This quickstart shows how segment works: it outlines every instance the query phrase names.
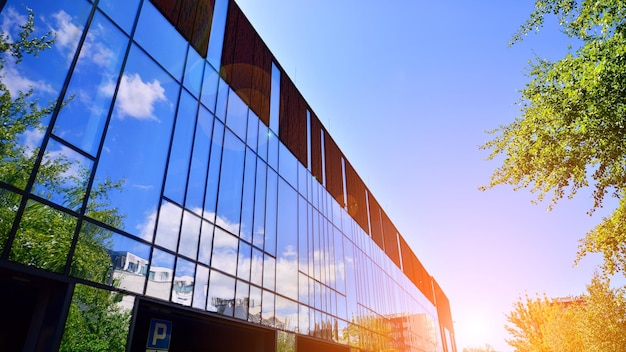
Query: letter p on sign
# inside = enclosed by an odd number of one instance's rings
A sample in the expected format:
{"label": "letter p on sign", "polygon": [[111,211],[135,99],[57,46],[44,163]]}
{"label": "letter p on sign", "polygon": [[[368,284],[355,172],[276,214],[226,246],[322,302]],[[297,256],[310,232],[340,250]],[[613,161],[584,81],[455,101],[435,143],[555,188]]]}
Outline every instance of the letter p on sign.
{"label": "letter p on sign", "polygon": [[148,337],[147,346],[148,349],[166,351],[169,349],[171,333],[172,329],[172,322],[158,319],[151,319]]}

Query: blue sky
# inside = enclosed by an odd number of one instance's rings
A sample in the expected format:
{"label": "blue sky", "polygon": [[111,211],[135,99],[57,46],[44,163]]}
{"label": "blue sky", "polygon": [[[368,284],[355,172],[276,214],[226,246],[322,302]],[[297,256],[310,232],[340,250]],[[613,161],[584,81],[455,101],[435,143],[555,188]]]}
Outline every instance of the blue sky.
{"label": "blue sky", "polygon": [[239,5],[372,192],[430,273],[436,278],[450,299],[458,349],[489,343],[499,351],[512,351],[505,341],[505,315],[519,296],[538,293],[556,297],[582,293],[601,258],[588,255],[577,268],[573,266],[579,239],[612,209],[608,206],[591,217],[585,214],[593,204],[588,192],[581,192],[574,200],[564,200],[551,212],[546,211],[548,203],[532,204],[533,197],[527,190],[513,191],[511,187],[501,186],[486,192],[479,191],[478,187],[487,183],[498,163],[486,161],[487,153],[477,147],[489,139],[485,131],[510,122],[518,115],[519,91],[527,80],[524,69],[535,54],[542,57],[559,58],[566,52],[568,41],[551,22],[539,35],[531,34],[521,43],[508,48],[507,43],[533,9],[534,1],[392,1],[387,3],[370,1],[323,1],[237,0]]}

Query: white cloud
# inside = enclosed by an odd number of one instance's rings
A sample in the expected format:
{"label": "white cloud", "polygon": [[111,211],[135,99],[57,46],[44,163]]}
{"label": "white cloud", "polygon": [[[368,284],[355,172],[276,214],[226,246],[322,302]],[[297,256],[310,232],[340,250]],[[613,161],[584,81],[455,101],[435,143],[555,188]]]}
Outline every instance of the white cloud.
{"label": "white cloud", "polygon": [[[117,117],[121,119],[127,116],[141,120],[154,120],[159,121],[154,114],[154,105],[158,102],[168,102],[164,93],[165,89],[161,86],[160,82],[156,79],[151,82],[144,82],[139,74],[135,73],[130,75],[124,74],[121,81],[117,97]],[[106,95],[112,96],[115,88],[115,83],[111,81],[100,88],[101,92]]]}
{"label": "white cloud", "polygon": [[55,45],[60,51],[65,52],[70,60],[78,43],[83,30],[83,28],[72,23],[72,19],[71,16],[61,9],[59,12],[53,14],[52,16],[55,21],[55,27],[52,28],[56,35]]}

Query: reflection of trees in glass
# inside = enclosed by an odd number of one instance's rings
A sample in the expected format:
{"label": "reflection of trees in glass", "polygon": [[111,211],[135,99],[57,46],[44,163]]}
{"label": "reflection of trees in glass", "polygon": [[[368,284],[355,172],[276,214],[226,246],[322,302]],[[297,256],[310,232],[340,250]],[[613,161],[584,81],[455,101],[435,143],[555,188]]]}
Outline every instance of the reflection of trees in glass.
{"label": "reflection of trees in glass", "polygon": [[[28,15],[18,34],[13,36],[4,32],[0,34],[0,122],[0,181],[24,190],[39,153],[39,149],[29,146],[25,134],[30,133],[44,134],[45,127],[41,121],[53,111],[54,101],[42,107],[34,96],[36,92],[32,88],[26,92],[12,92],[7,88],[5,67],[9,59],[12,64],[19,64],[25,55],[37,55],[54,44],[55,34],[50,32],[40,37],[33,37],[34,27],[34,13],[28,8]],[[72,240],[77,224],[77,219],[62,210],[31,200],[26,203],[15,237],[11,245],[10,260],[57,272],[64,272]],[[129,313],[122,311],[117,304],[119,300],[108,292],[77,284],[68,319],[61,350],[113,351],[125,349]],[[55,201],[66,208],[80,209],[84,201],[84,186],[90,172],[60,153],[54,156],[46,155],[38,169],[37,184],[37,195],[48,199],[60,195]],[[110,234],[99,231],[97,227],[84,226],[76,253],[73,258],[72,273],[83,278],[101,282],[111,269],[111,260],[107,251]],[[120,183],[107,181],[92,191],[99,201],[90,205],[92,218],[114,224],[120,224],[122,219],[117,210],[109,207],[107,192],[120,188]],[[20,202],[20,196],[6,189],[0,189],[0,250],[4,247],[11,231]]]}

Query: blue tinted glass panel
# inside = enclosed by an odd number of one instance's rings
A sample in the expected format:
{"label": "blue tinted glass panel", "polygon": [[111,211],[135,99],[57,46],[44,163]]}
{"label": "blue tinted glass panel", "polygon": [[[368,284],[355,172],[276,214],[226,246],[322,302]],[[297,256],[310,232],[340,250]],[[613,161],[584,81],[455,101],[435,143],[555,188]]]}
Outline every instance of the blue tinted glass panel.
{"label": "blue tinted glass panel", "polygon": [[259,248],[263,249],[265,240],[265,203],[266,189],[267,165],[259,158],[257,158],[256,183],[254,208],[253,239],[253,244]]}
{"label": "blue tinted glass panel", "polygon": [[207,55],[207,59],[216,70],[219,70],[222,56],[222,51],[227,14],[228,4],[228,0],[216,0],[215,2],[212,20],[210,36]]}
{"label": "blue tinted glass panel", "polygon": [[280,98],[280,87],[281,71],[273,61],[272,63],[271,82],[270,105],[270,128],[275,134],[279,135],[279,120]]}
{"label": "blue tinted glass panel", "polygon": [[115,0],[100,0],[98,3],[98,7],[104,11],[109,16],[128,34],[130,34],[136,17],[139,3],[139,0],[129,0],[124,2],[123,4]]}
{"label": "blue tinted glass panel", "polygon": [[85,196],[87,183],[93,166],[93,161],[57,141],[50,139],[37,174],[33,192],[43,197],[67,208],[77,211],[82,207]]}
{"label": "blue tinted glass panel", "polygon": [[217,96],[215,112],[216,117],[220,119],[221,121],[225,121],[227,105],[228,101],[228,96],[230,89],[226,82],[220,78],[219,80],[218,92]]}
{"label": "blue tinted glass panel", "polygon": [[262,121],[258,120],[258,149],[257,154],[265,161],[267,161],[268,149],[269,140],[271,133],[268,128],[268,127],[264,125]]}
{"label": "blue tinted glass panel", "polygon": [[204,77],[203,79],[201,101],[204,105],[209,111],[214,112],[216,103],[218,86],[219,76],[217,72],[207,63],[205,63]]}
{"label": "blue tinted glass panel", "polygon": [[[105,139],[104,149],[96,171],[94,190],[106,186],[108,182],[120,182],[122,186],[120,192],[111,192],[107,194],[112,208],[116,208],[124,218],[122,224],[108,223],[131,233],[151,240],[163,177],[168,147],[172,129],[174,113],[173,107],[180,87],[162,70],[140,50],[133,46],[119,88],[112,117]],[[91,208],[107,200],[92,191],[90,198]]]}
{"label": "blue tinted glass panel", "polygon": [[274,303],[275,295],[269,291],[263,290],[262,302],[261,317],[261,324],[273,327],[275,326],[275,313],[274,309],[275,305]]}
{"label": "blue tinted glass panel", "polygon": [[231,90],[228,96],[228,104],[226,118],[226,125],[241,139],[245,141],[247,132],[248,107],[235,92]]}
{"label": "blue tinted glass panel", "polygon": [[248,115],[247,129],[247,133],[246,142],[249,147],[256,152],[258,143],[258,126],[259,120],[252,110],[249,110]]}
{"label": "blue tinted glass panel", "polygon": [[185,65],[184,85],[197,99],[200,98],[200,91],[203,78],[204,63],[205,63],[204,59],[196,52],[192,46],[188,46],[188,52],[186,66]]}
{"label": "blue tinted glass panel", "polygon": [[180,204],[184,204],[184,197],[185,193],[193,139],[194,130],[196,123],[197,102],[187,91],[183,90],[179,102],[173,141],[172,142],[168,166],[164,195]]}
{"label": "blue tinted glass panel", "polygon": [[250,278],[251,262],[252,262],[251,255],[251,246],[243,241],[240,241],[239,244],[238,269],[237,267],[237,277],[250,282]]}
{"label": "blue tinted glass panel", "polygon": [[238,235],[240,227],[241,205],[245,151],[245,144],[240,140],[231,132],[227,129],[224,140],[222,160],[219,189],[216,224],[222,227],[232,233]]}
{"label": "blue tinted glass panel", "polygon": [[262,285],[263,277],[263,255],[260,251],[253,247],[252,253],[251,274],[250,281],[254,284],[260,286]]}
{"label": "blue tinted glass panel", "polygon": [[276,292],[292,299],[297,300],[298,264],[298,196],[296,191],[281,178],[279,178],[278,191],[278,208],[277,241],[277,277],[281,278],[276,282]]}
{"label": "blue tinted glass panel", "polygon": [[274,256],[276,255],[276,250],[277,208],[277,195],[278,177],[275,171],[268,167],[267,182],[266,207],[265,236],[265,243],[264,250],[268,253]]}
{"label": "blue tinted glass panel", "polygon": [[252,243],[254,211],[255,180],[256,176],[256,155],[249,149],[246,150],[242,201],[241,219],[240,238]]}
{"label": "blue tinted glass panel", "polygon": [[236,274],[237,266],[237,254],[239,241],[236,237],[221,229],[216,227],[215,230],[211,266],[224,272],[234,276]]}
{"label": "blue tinted glass panel", "polygon": [[188,44],[168,20],[163,17],[150,1],[144,1],[134,37],[135,40],[158,62],[171,74],[179,81],[181,80],[185,61],[185,55]]}
{"label": "blue tinted glass panel", "polygon": [[277,136],[277,135],[274,134],[270,132],[270,134],[268,134],[268,158],[267,156],[268,165],[272,167],[274,170],[278,170],[278,151],[280,142]]}
{"label": "blue tinted glass panel", "polygon": [[298,304],[294,301],[287,299],[277,295],[275,303],[276,315],[278,318],[277,324],[281,323],[285,330],[295,332],[298,327]]}
{"label": "blue tinted glass panel", "polygon": [[210,265],[212,250],[213,241],[214,225],[204,219],[202,222],[198,256],[198,261],[207,265]]}
{"label": "blue tinted glass panel", "polygon": [[219,182],[220,171],[224,130],[224,125],[216,119],[215,121],[213,131],[213,137],[211,140],[211,155],[209,161],[209,165],[204,208],[203,217],[208,220],[214,222],[215,218],[217,201],[217,194]]}
{"label": "blue tinted glass panel", "polygon": [[249,306],[250,304],[249,299],[249,295],[250,285],[249,284],[239,280],[237,280],[236,289],[236,294],[234,308],[235,308],[234,317],[238,319],[244,320],[248,319]]}
{"label": "blue tinted glass panel", "polygon": [[192,156],[188,180],[187,191],[185,202],[186,208],[201,216],[203,212],[203,207],[208,168],[210,148],[213,128],[213,115],[209,112],[204,107],[200,107],[196,125]]}
{"label": "blue tinted glass panel", "polygon": [[276,259],[266,254],[264,255],[263,276],[263,287],[270,290],[274,291],[275,287],[276,277]]}
{"label": "blue tinted glass panel", "polygon": [[172,203],[165,201],[163,201],[159,211],[159,215],[158,224],[156,230],[155,243],[172,251],[176,251],[178,243],[180,229],[183,209]]}
{"label": "blue tinted glass panel", "polygon": [[195,260],[197,255],[200,236],[201,224],[201,220],[198,216],[187,211],[183,212],[183,222],[181,228],[180,240],[178,249],[178,253],[186,256]]}
{"label": "blue tinted glass panel", "polygon": [[248,321],[253,323],[260,324],[261,322],[261,312],[262,294],[262,290],[259,288],[254,286],[250,286],[249,312],[248,317]]}
{"label": "blue tinted glass panel", "polygon": [[279,173],[292,187],[297,188],[298,186],[298,168],[299,162],[295,157],[284,144],[280,143],[279,148]]}
{"label": "blue tinted glass panel", "polygon": [[67,91],[68,96],[74,97],[61,110],[55,124],[53,132],[60,137],[92,155],[96,155],[102,136],[102,132],[106,121],[119,76],[121,66],[128,44],[128,39],[124,34],[99,12],[96,12],[85,43],[82,47],[78,62]]}
{"label": "blue tinted glass panel", "polygon": [[298,236],[299,270],[304,273],[308,273],[308,259],[309,255],[308,244],[308,227],[307,210],[310,206],[303,197],[298,197]]}

